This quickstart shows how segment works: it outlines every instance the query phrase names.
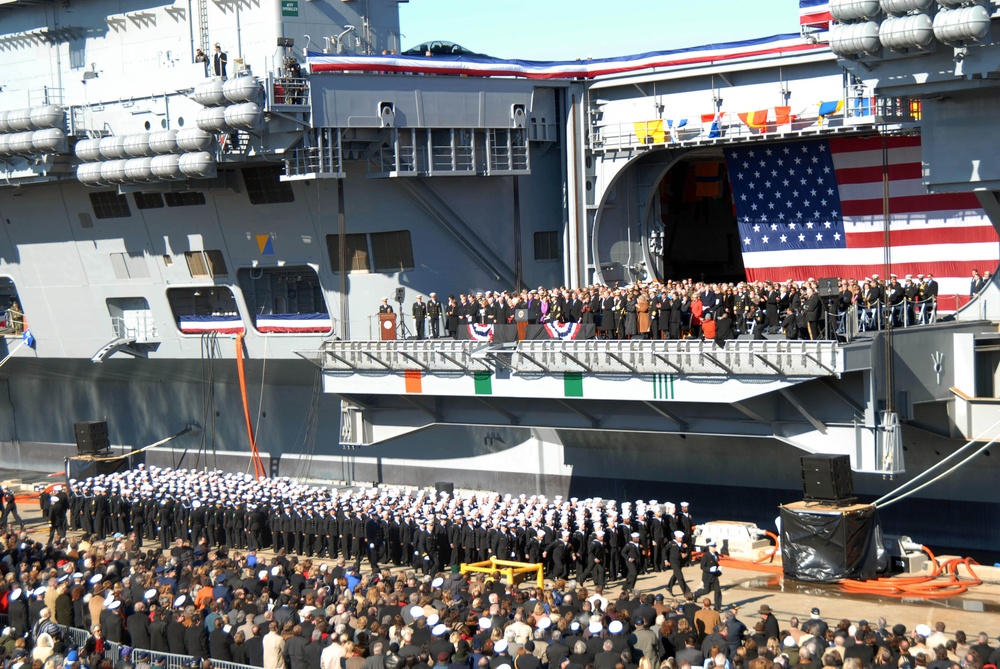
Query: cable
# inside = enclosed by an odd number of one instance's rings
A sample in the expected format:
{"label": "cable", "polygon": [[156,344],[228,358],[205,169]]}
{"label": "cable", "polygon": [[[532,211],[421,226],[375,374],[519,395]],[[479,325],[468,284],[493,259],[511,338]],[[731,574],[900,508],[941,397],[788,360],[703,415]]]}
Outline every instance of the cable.
{"label": "cable", "polygon": [[[1000,426],[1000,420],[999,420],[985,430],[977,437],[970,440],[964,445],[954,452],[915,477],[886,494],[872,503],[876,508],[891,503],[886,501],[895,496],[901,494],[901,491],[916,483],[944,465],[951,460],[958,456],[965,450],[977,442],[987,433]],[[997,440],[997,436],[986,445],[988,446]],[[906,497],[916,491],[915,490],[906,493]],[[965,463],[968,459],[962,461],[959,466]],[[921,489],[926,486],[922,486],[916,490]],[[932,482],[940,479],[935,478]],[[954,468],[948,472],[949,474]]]}
{"label": "cable", "polygon": [[896,498],[877,506],[879,508],[891,505],[907,497],[948,476],[956,470],[961,467],[987,449],[996,442],[999,437],[995,437],[978,449],[969,456],[957,464],[946,471],[914,489],[903,494]]}
{"label": "cable", "polygon": [[263,408],[263,401],[265,385],[265,381],[267,361],[268,346],[269,338],[267,337],[263,337],[264,341],[262,367],[261,380],[258,407],[258,412],[254,438],[255,444],[259,435],[260,426]]}

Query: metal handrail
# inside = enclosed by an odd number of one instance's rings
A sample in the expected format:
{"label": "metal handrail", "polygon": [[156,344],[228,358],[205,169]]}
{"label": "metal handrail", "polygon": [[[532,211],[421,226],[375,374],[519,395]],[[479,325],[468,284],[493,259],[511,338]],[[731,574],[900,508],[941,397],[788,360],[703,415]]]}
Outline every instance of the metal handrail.
{"label": "metal handrail", "polygon": [[[154,651],[140,648],[132,648],[132,652],[142,652],[149,658],[150,662],[154,662],[158,659],[166,659],[166,669],[186,669],[195,658],[194,656],[174,654]],[[92,634],[86,630],[64,625],[59,625],[62,635],[78,648],[83,648]],[[127,645],[105,640],[104,658],[116,663],[120,660],[121,648]],[[210,658],[213,669],[256,669],[250,665]],[[10,624],[9,615],[0,613],[0,627],[5,627]]]}

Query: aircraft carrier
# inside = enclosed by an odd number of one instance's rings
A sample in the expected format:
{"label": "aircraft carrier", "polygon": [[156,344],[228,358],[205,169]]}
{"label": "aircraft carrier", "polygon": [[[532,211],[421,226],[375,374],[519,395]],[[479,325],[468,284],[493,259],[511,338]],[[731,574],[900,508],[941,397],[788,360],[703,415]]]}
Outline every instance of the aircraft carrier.
{"label": "aircraft carrier", "polygon": [[[514,492],[690,501],[698,518],[740,517],[769,527],[778,503],[801,498],[801,454],[849,455],[858,496],[874,499],[921,475],[962,467],[882,510],[886,530],[935,546],[995,551],[1000,505],[995,494],[1000,298],[992,281],[970,302],[968,268],[990,271],[997,265],[1000,169],[992,143],[1000,46],[993,41],[994,4],[921,0],[802,3],[802,33],[593,61],[538,63],[465,55],[451,43],[428,43],[433,56],[401,53],[397,0],[126,0],[114,6],[93,1],[7,0],[0,5],[0,288],[8,334],[0,342],[0,450],[6,467],[55,472],[76,452],[74,422],[106,419],[114,448],[126,452],[175,437],[141,456],[160,465],[248,469],[255,448],[268,474],[344,481],[498,489]],[[904,176],[931,194],[955,196],[963,212],[939,223],[954,236],[895,245],[897,171],[885,160],[887,209],[864,234],[886,234],[869,252],[884,277],[940,261],[970,234],[970,252],[935,271],[941,286],[937,323],[862,332],[848,326],[837,340],[819,341],[652,341],[382,341],[377,306],[387,296],[406,319],[415,296],[544,286],[636,283],[663,278],[754,279],[764,271],[743,247],[731,189],[724,189],[707,220],[687,215],[698,164],[713,163],[726,184],[737,152],[859,140],[919,155],[919,174]],[[969,219],[982,220],[989,233],[963,232]]]}

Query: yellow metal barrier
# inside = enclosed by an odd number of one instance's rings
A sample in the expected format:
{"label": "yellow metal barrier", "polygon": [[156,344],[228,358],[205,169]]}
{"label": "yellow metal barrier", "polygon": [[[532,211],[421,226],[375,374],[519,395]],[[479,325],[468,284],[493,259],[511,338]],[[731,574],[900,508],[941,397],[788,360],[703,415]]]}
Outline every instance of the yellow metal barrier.
{"label": "yellow metal barrier", "polygon": [[544,588],[544,572],[542,563],[526,563],[497,559],[492,557],[488,560],[475,563],[461,563],[460,568],[460,574],[475,573],[492,574],[499,571],[506,578],[509,585],[516,585],[528,575],[532,573],[536,575],[537,587]]}

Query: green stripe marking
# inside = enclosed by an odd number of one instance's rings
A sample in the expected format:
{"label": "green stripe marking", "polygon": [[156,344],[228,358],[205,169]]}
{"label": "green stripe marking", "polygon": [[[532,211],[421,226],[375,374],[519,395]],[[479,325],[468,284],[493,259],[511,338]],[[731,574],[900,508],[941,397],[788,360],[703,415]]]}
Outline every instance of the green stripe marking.
{"label": "green stripe marking", "polygon": [[566,397],[583,397],[582,372],[566,372],[564,375],[564,393]]}
{"label": "green stripe marking", "polygon": [[492,386],[492,372],[486,371],[479,371],[474,372],[475,394],[480,395],[493,395]]}
{"label": "green stripe marking", "polygon": [[665,400],[671,400],[675,399],[674,378],[674,374],[653,374],[653,395],[654,399]]}

